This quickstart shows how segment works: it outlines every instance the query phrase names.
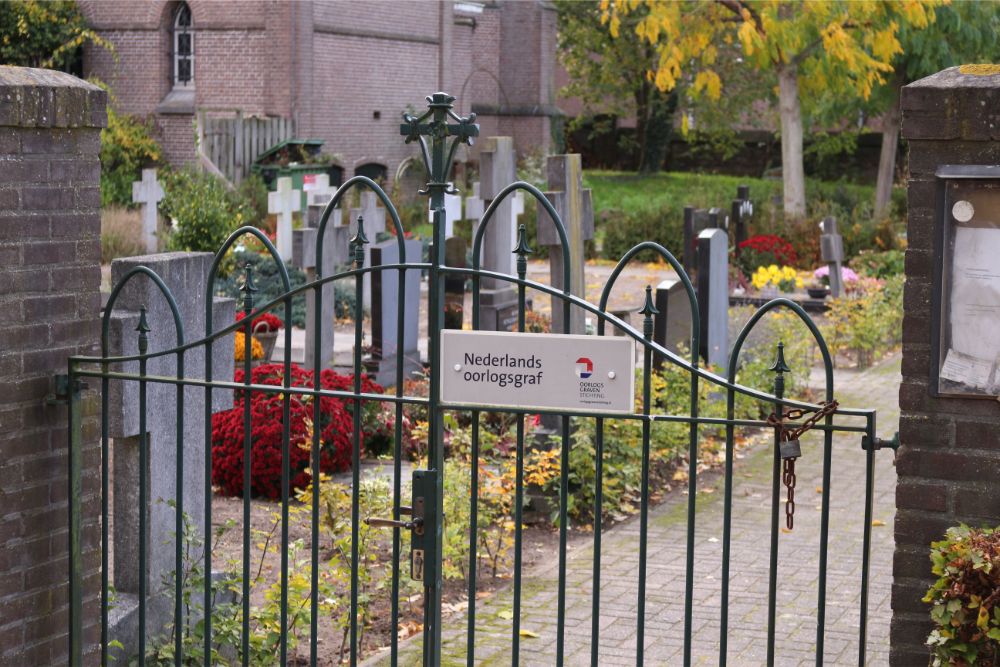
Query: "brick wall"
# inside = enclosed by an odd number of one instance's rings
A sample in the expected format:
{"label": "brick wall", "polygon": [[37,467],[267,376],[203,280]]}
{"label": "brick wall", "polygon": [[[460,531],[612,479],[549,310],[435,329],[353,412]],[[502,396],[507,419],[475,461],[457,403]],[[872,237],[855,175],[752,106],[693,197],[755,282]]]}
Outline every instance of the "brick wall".
{"label": "brick wall", "polygon": [[[355,0],[322,0],[295,2],[249,0],[236,4],[217,0],[190,1],[194,34],[196,107],[295,117],[298,136],[326,140],[325,151],[341,154],[347,175],[366,162],[384,163],[392,176],[400,161],[417,154],[414,146],[405,146],[398,136],[399,115],[406,108],[425,109],[424,97],[441,89],[459,97],[457,111],[466,116],[476,104],[507,108],[502,115],[482,115],[483,134],[511,134],[522,153],[550,147],[550,113],[554,110],[555,12],[542,1],[504,0],[486,5],[480,14],[454,10],[453,4],[384,0],[376,6]],[[177,164],[194,159],[193,116],[157,114],[157,108],[171,90],[171,25],[176,2],[157,0],[152,2],[83,0],[80,6],[90,25],[116,48],[117,60],[101,48],[85,47],[85,71],[111,84],[119,110],[144,117],[152,114],[168,161]]]}
{"label": "brick wall", "polygon": [[891,663],[897,666],[927,664],[927,650],[923,644],[930,630],[929,607],[920,601],[930,584],[929,542],[941,538],[948,527],[960,523],[1000,525],[1000,406],[996,401],[930,397],[929,390],[931,355],[931,311],[935,234],[935,170],[941,164],[1000,164],[1000,127],[995,110],[1000,99],[1000,76],[965,76],[954,67],[904,87],[902,98],[903,136],[909,144],[908,215],[908,241],[904,303],[902,381],[900,392],[900,448],[897,455],[897,503],[892,602]]}
{"label": "brick wall", "polygon": [[[37,69],[0,67],[0,286],[0,410],[0,665],[60,665],[66,663],[68,619],[67,409],[45,404],[54,374],[67,372],[67,356],[93,352],[98,338],[100,267],[99,220],[99,130],[106,122],[106,93],[69,75]],[[84,618],[91,641],[97,636],[99,576],[99,427],[93,398],[84,399],[84,531]]]}

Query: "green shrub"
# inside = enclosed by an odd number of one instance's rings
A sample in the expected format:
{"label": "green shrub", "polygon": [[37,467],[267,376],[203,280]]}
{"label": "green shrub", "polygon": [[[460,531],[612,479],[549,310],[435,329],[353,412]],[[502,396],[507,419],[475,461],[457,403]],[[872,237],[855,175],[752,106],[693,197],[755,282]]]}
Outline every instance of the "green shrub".
{"label": "green shrub", "polygon": [[183,170],[166,173],[164,179],[165,196],[160,205],[163,214],[176,221],[167,243],[172,250],[217,252],[231,232],[253,219],[255,215],[250,204],[236,193],[228,190],[222,180],[210,174],[188,168]]}
{"label": "green shrub", "polygon": [[262,178],[257,174],[251,174],[237,186],[235,195],[238,201],[242,202],[245,216],[244,224],[262,228],[268,217],[268,189]]}
{"label": "green shrub", "polygon": [[892,349],[901,339],[901,328],[903,311],[902,302],[904,275],[895,274],[884,280],[863,278],[854,292],[830,301],[825,324],[821,326],[832,355],[854,353],[859,368],[867,367],[879,356]]}
{"label": "green shrub", "polygon": [[929,615],[936,626],[927,639],[933,655],[932,665],[1000,665],[1000,527],[978,529],[961,525],[948,529],[945,539],[931,544],[932,573],[938,577],[922,600],[933,605]]}
{"label": "green shrub", "polygon": [[904,250],[889,250],[882,252],[865,251],[850,260],[850,267],[861,275],[880,279],[884,279],[899,275],[904,273],[905,254]]}
{"label": "green shrub", "polygon": [[101,148],[100,152],[101,172],[100,188],[102,206],[116,205],[125,206],[132,206],[132,183],[141,178],[141,169],[157,165],[162,159],[162,149],[152,135],[153,131],[152,123],[148,120],[144,121],[133,116],[117,113],[109,104],[108,109],[108,126],[101,131]]}
{"label": "green shrub", "polygon": [[[664,246],[680,261],[683,257],[683,217],[672,210],[664,208],[655,210],[641,209],[626,212],[619,209],[606,210],[597,215],[595,223],[603,229],[603,239],[600,253],[604,258],[617,261],[634,246],[645,241],[654,241]],[[637,257],[641,261],[656,261],[659,255],[651,251],[644,251]]]}
{"label": "green shrub", "polygon": [[[252,272],[254,283],[260,291],[255,294],[255,303],[259,305],[269,302],[285,293],[277,265],[270,256],[249,250],[236,249],[224,262],[223,269],[216,281],[215,292],[218,296],[224,296],[236,299],[238,304],[242,303],[243,294],[240,290],[243,280],[245,266],[249,264]],[[339,280],[334,283],[335,304],[333,316],[339,318],[353,318],[356,302],[353,280]],[[292,298],[292,325],[298,327],[305,327],[306,315],[305,298],[312,296],[311,290]],[[291,289],[304,285],[306,280],[305,272],[286,263]],[[280,318],[284,320],[284,305],[279,305],[270,311]]]}

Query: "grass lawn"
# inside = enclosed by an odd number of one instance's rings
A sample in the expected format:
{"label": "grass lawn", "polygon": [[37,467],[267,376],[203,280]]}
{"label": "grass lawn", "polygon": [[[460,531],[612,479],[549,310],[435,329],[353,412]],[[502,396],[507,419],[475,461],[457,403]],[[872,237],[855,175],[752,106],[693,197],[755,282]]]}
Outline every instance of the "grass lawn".
{"label": "grass lawn", "polygon": [[[682,172],[663,172],[641,176],[631,172],[594,170],[586,170],[584,176],[585,186],[593,189],[595,213],[610,209],[617,209],[631,212],[646,209],[676,208],[682,210],[686,204],[701,208],[721,207],[728,213],[729,206],[736,193],[738,185],[745,184],[750,186],[751,199],[759,206],[782,194],[782,182],[778,180]],[[874,200],[874,187],[837,182],[827,182],[809,179],[807,183],[807,200],[818,198],[826,200],[839,198],[858,202]]]}

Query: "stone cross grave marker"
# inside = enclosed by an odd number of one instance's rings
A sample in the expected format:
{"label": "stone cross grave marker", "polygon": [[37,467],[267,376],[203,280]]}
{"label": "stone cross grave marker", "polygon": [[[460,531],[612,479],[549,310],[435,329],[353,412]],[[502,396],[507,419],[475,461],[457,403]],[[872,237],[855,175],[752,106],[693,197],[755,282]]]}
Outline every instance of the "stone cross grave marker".
{"label": "stone cross grave marker", "polygon": [[[394,269],[373,272],[373,287],[371,312],[372,326],[372,355],[366,366],[367,372],[381,385],[395,385],[396,365],[402,363],[404,379],[422,367],[418,346],[418,325],[420,298],[420,270],[410,269],[405,272],[403,294],[399,294],[399,271]],[[371,258],[373,267],[400,263],[400,254],[397,239],[391,239],[372,245]],[[420,240],[404,240],[407,262],[419,261],[422,249]],[[402,341],[399,337],[398,316],[399,298],[403,300],[404,307]]]}
{"label": "stone cross grave marker", "polygon": [[[517,205],[513,197],[506,197],[495,211],[495,218],[486,230],[483,240],[481,266],[486,270],[516,276],[514,248],[516,243]],[[516,180],[516,162],[512,137],[488,137],[480,154],[480,180],[479,193],[482,198],[484,211],[503,189]],[[517,317],[517,297],[514,285],[506,281],[484,278],[482,281],[480,323],[483,330],[510,331],[516,327]]]}
{"label": "stone cross grave marker", "polygon": [[[183,512],[188,515],[196,533],[204,537],[205,461],[202,446],[205,424],[205,392],[193,386],[184,390],[184,433],[176,432],[176,387],[152,382],[147,387],[146,418],[147,446],[147,555],[148,627],[157,631],[171,620],[172,604],[167,595],[160,595],[162,579],[174,572],[175,511],[165,501],[177,498],[175,467],[180,444],[186,475],[183,490]],[[113,518],[114,584],[119,596],[110,632],[127,647],[134,646],[139,579],[144,574],[139,572],[139,402],[135,384],[111,380],[109,402],[111,408],[107,430],[113,446]],[[174,295],[188,342],[201,336],[205,327],[204,286],[213,254],[176,252],[116,259],[110,268],[114,284],[136,266],[145,266],[156,272]],[[132,279],[120,294],[111,317],[109,356],[137,354],[137,329],[140,307],[147,306],[146,320],[149,326],[149,352],[155,352],[176,346],[174,323],[170,308],[154,284],[146,278]],[[234,370],[232,333],[213,342],[213,377],[219,380],[232,379]],[[235,303],[232,299],[215,297],[212,330],[219,330],[233,323]],[[185,375],[189,378],[204,378],[205,346],[198,346],[185,353]],[[172,376],[176,371],[176,355],[149,358],[147,367],[149,374]],[[216,389],[211,395],[214,412],[232,407],[232,391]],[[137,363],[129,362],[112,369],[136,372]]]}
{"label": "stone cross grave marker", "polygon": [[293,213],[301,211],[301,192],[292,188],[292,179],[288,177],[278,177],[277,182],[277,190],[268,194],[268,213],[277,215],[277,249],[283,260],[287,262],[291,259],[293,250],[292,227]]}
{"label": "stone cross grave marker", "polygon": [[[579,154],[551,156],[547,158],[547,183],[550,190],[545,193],[563,222],[569,242],[569,258],[563,258],[560,239],[554,222],[542,206],[537,207],[538,215],[537,235],[539,244],[548,247],[552,287],[567,289],[563,284],[563,273],[566,260],[570,263],[570,284],[567,291],[576,296],[586,299],[585,286],[585,242],[594,238],[594,219],[591,190],[582,188],[582,160]],[[552,332],[563,332],[563,299],[552,296]],[[585,333],[585,312],[578,308],[572,308],[568,332],[578,334]]]}
{"label": "stone cross grave marker", "polygon": [[716,228],[707,228],[700,233],[698,239],[698,273],[697,292],[700,315],[700,353],[708,363],[720,369],[726,369],[728,360],[728,311],[729,301],[728,278],[728,235],[724,230]]}
{"label": "stone cross grave marker", "polygon": [[[315,174],[311,183],[304,184],[306,199],[307,211],[305,223],[309,227],[318,227],[321,216],[326,206],[338,189],[329,184],[329,174]],[[343,225],[342,216],[342,210],[338,207],[332,213],[328,226],[338,227]]]}
{"label": "stone cross grave marker", "polygon": [[165,197],[165,192],[156,177],[157,169],[142,169],[142,180],[132,183],[132,202],[141,204],[142,232],[143,242],[147,253],[155,253],[157,249],[158,203]]}
{"label": "stone cross grave marker", "polygon": [[[457,194],[445,194],[445,239],[454,237],[454,223],[463,219],[462,214],[462,206],[463,200],[461,195]],[[434,213],[428,202],[428,222],[434,223]]]}
{"label": "stone cross grave marker", "polygon": [[[315,263],[316,257],[316,246],[319,230],[315,228],[302,228],[293,231],[293,253],[292,264],[305,272],[307,284],[318,278]],[[322,277],[332,276],[339,267],[348,263],[349,243],[346,226],[335,227],[328,224],[325,232]],[[326,283],[321,289],[321,305],[323,316],[323,325],[320,329],[320,343],[321,367],[328,367],[333,365],[334,352],[333,348],[335,309],[335,291],[333,283]],[[306,308],[305,340],[303,354],[303,360],[306,368],[313,369],[315,362],[315,338],[316,312],[314,292],[310,290],[304,293]]]}
{"label": "stone cross grave marker", "polygon": [[[667,279],[658,284],[655,290],[655,306],[658,311],[654,316],[654,329],[653,340],[664,348],[676,353],[680,352],[679,343],[690,347],[691,339],[692,315],[689,299],[681,279]],[[654,367],[658,369],[663,366],[664,358],[661,354],[654,354]]]}
{"label": "stone cross grave marker", "polygon": [[[363,220],[364,233],[369,242],[364,246],[365,260],[365,266],[370,266],[371,260],[371,248],[378,240],[378,235],[386,231],[386,209],[379,205],[379,200],[375,193],[366,189],[360,193],[360,206],[350,209],[349,227],[356,229],[357,221],[360,216]],[[363,307],[371,309],[371,273],[365,273],[363,279]],[[354,236],[354,232],[350,232],[349,238]]]}
{"label": "stone cross grave marker", "polygon": [[832,217],[827,217],[819,225],[822,232],[821,237],[821,260],[827,264],[829,269],[829,280],[832,298],[839,298],[843,292],[842,267],[844,257],[842,236],[838,233],[836,220]]}

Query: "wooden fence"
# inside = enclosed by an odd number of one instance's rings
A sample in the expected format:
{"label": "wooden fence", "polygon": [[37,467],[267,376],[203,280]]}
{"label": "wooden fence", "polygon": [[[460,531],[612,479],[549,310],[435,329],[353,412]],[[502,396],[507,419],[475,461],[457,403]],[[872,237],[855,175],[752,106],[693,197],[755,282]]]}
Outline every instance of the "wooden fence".
{"label": "wooden fence", "polygon": [[295,133],[294,124],[292,118],[244,116],[238,110],[235,116],[223,117],[210,117],[201,109],[197,114],[198,153],[202,164],[234,185],[238,184],[249,175],[251,166],[256,158],[279,142],[293,138]]}

